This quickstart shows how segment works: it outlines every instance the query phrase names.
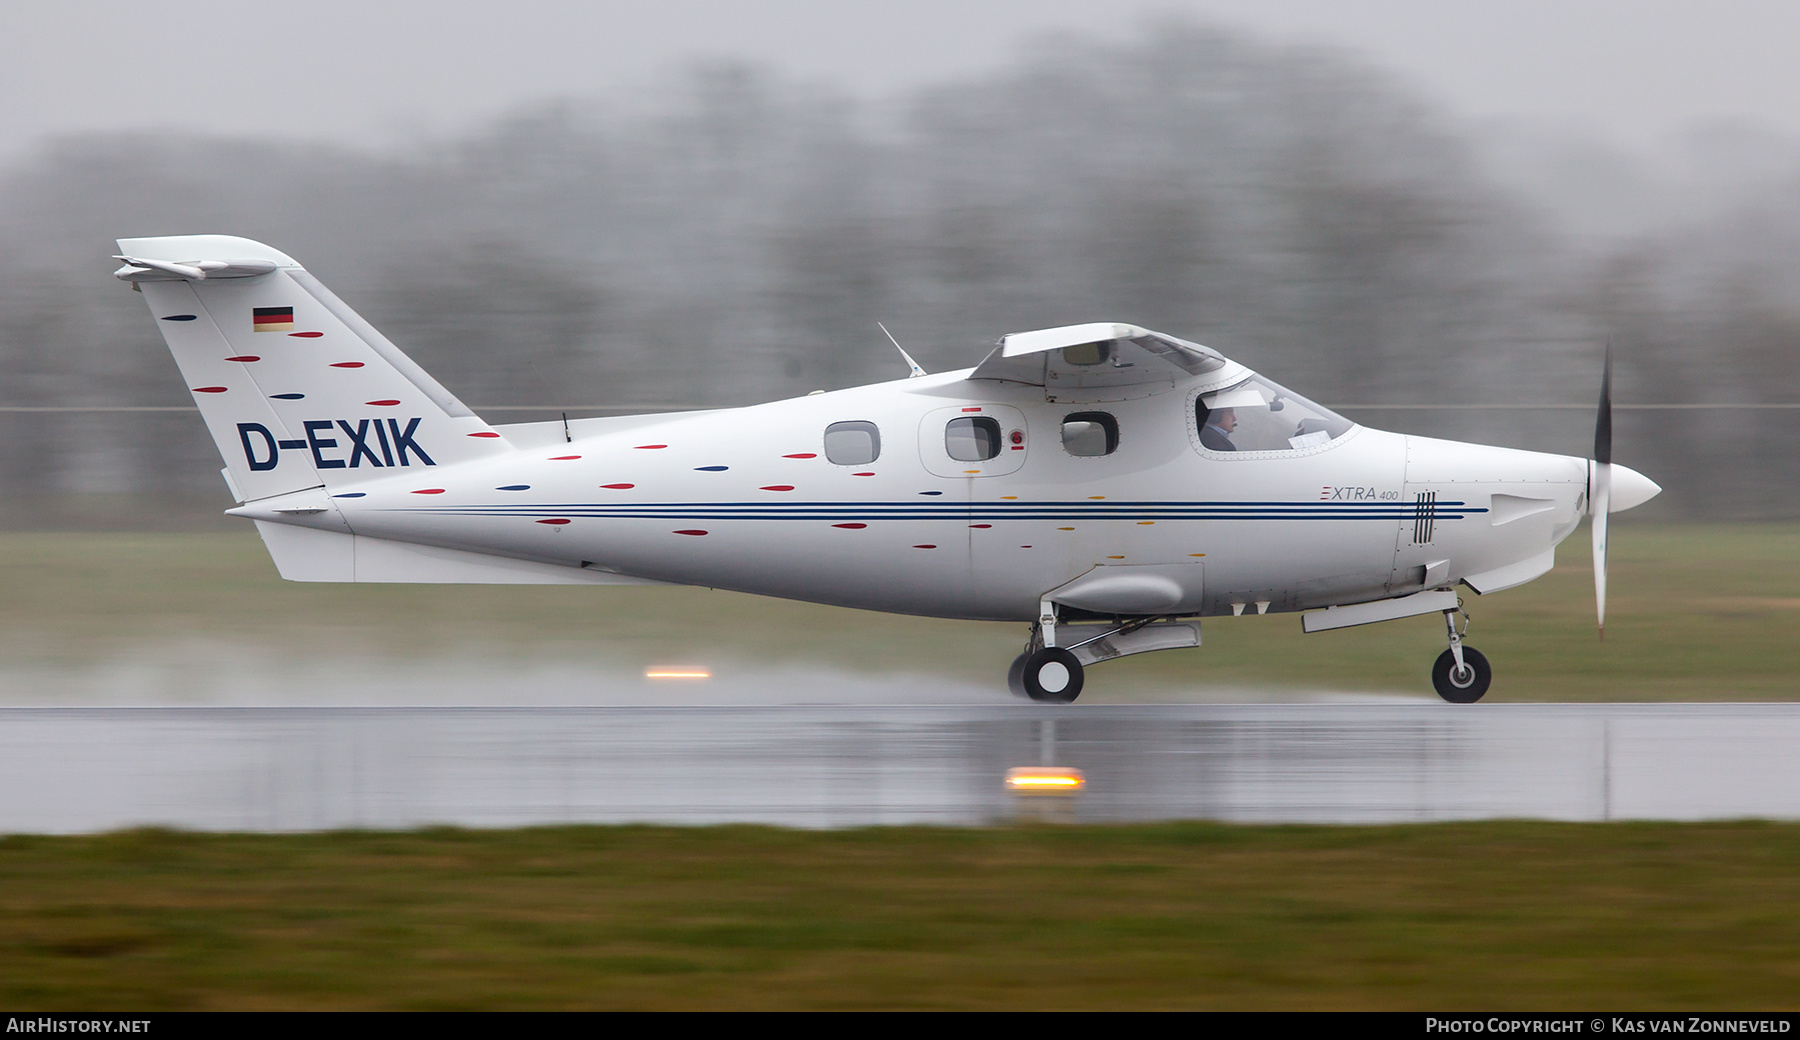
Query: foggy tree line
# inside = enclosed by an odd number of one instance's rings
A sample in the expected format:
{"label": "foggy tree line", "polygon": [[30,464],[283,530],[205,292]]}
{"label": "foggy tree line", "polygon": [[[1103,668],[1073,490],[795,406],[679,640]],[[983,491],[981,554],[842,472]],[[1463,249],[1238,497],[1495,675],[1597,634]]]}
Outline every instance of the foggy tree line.
{"label": "foggy tree line", "polygon": [[[740,404],[904,375],[874,322],[882,320],[930,371],[971,366],[1005,333],[1083,321],[1122,319],[1209,344],[1311,397],[1338,404],[1592,402],[1603,344],[1614,342],[1621,402],[1770,402],[1799,400],[1800,175],[1703,222],[1652,228],[1599,249],[1564,234],[1539,206],[1487,176],[1467,131],[1390,76],[1330,50],[1273,46],[1186,23],[1164,23],[1123,45],[1075,37],[1043,39],[1003,70],[894,99],[865,101],[746,65],[689,68],[648,101],[547,103],[458,137],[378,151],[149,132],[56,139],[0,175],[0,406],[186,405],[191,401],[139,298],[110,277],[114,237],[215,232],[261,239],[295,256],[470,405],[662,409]],[[218,490],[216,453],[191,413],[1,413],[0,487],[12,496],[64,491]],[[1622,414],[1618,456],[1665,484],[1665,511],[1731,517],[1793,515],[1800,416],[1788,411]],[[1582,453],[1589,412],[1495,419],[1496,413],[1351,411],[1374,425]],[[499,423],[555,414],[492,413]]]}

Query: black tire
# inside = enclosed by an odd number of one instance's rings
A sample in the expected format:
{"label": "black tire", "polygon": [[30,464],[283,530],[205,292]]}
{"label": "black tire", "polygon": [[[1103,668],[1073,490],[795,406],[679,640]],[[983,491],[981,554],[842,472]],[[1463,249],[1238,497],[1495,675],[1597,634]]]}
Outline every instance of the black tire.
{"label": "black tire", "polygon": [[1485,656],[1478,651],[1465,646],[1462,650],[1466,674],[1455,675],[1455,656],[1449,649],[1445,650],[1435,662],[1432,673],[1433,684],[1439,695],[1448,702],[1464,704],[1477,702],[1487,692],[1492,678],[1492,669]]}
{"label": "black tire", "polygon": [[1079,696],[1084,682],[1083,669],[1075,655],[1063,648],[1051,647],[1041,649],[1026,657],[1021,668],[1021,681],[1028,697],[1036,701],[1054,703],[1070,703]]}
{"label": "black tire", "polygon": [[1009,668],[1007,679],[1008,688],[1013,695],[1022,698],[1028,698],[1029,695],[1024,685],[1023,676],[1024,667],[1029,655],[1022,653],[1014,659]]}

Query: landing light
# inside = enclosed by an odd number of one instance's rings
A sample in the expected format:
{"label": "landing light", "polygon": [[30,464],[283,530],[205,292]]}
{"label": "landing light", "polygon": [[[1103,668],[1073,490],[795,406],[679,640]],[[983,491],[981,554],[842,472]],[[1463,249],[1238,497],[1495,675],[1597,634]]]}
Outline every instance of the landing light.
{"label": "landing light", "polygon": [[1007,770],[1005,781],[1006,790],[1022,794],[1071,794],[1079,791],[1085,787],[1085,778],[1080,770],[1072,767],[1046,766],[1018,767]]}
{"label": "landing light", "polygon": [[694,667],[663,666],[647,668],[645,672],[645,677],[651,679],[710,679],[710,672],[704,668]]}

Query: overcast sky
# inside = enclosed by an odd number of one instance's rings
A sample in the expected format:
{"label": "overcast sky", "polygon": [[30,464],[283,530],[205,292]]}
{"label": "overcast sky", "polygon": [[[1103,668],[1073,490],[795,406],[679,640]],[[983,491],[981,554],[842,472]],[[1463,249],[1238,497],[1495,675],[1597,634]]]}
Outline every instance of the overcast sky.
{"label": "overcast sky", "polygon": [[178,127],[220,133],[324,138],[365,144],[453,131],[501,111],[550,96],[620,97],[693,57],[736,55],[873,96],[992,68],[1033,32],[1067,27],[1121,38],[1135,32],[1142,12],[1180,12],[1274,39],[1341,44],[1411,80],[1453,113],[1599,131],[1636,144],[1712,119],[1740,120],[1800,136],[1800,64],[1794,57],[1800,5],[1788,0],[1176,0],[1135,5],[1131,0],[696,0],[557,2],[553,0],[322,0],[275,4],[189,0],[171,4],[0,0],[0,156],[16,157],[46,135],[105,129]]}

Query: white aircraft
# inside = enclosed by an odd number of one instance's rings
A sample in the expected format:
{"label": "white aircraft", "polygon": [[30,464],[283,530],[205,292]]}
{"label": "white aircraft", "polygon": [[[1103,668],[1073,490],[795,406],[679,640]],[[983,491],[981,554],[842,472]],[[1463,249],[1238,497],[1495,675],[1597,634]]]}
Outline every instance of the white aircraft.
{"label": "white aircraft", "polygon": [[1010,672],[1012,689],[1044,702],[1075,700],[1087,665],[1145,651],[1200,645],[1200,617],[1299,611],[1307,633],[1440,612],[1449,641],[1432,674],[1444,699],[1472,703],[1489,688],[1491,667],[1458,631],[1458,582],[1483,595],[1525,583],[1551,570],[1555,546],[1592,514],[1597,598],[1603,632],[1606,515],[1650,500],[1661,488],[1610,459],[1610,391],[1603,388],[1594,460],[1403,435],[1361,427],[1204,346],[1127,324],[1089,324],[1011,334],[973,369],[928,376],[911,360],[909,378],[743,408],[502,425],[487,424],[292,259],[263,244],[231,236],[121,239],[118,276],[143,294],[221,452],[237,515],[253,519],[283,577],[296,581],[695,585],[894,613],[1031,623],[1028,643]]}

